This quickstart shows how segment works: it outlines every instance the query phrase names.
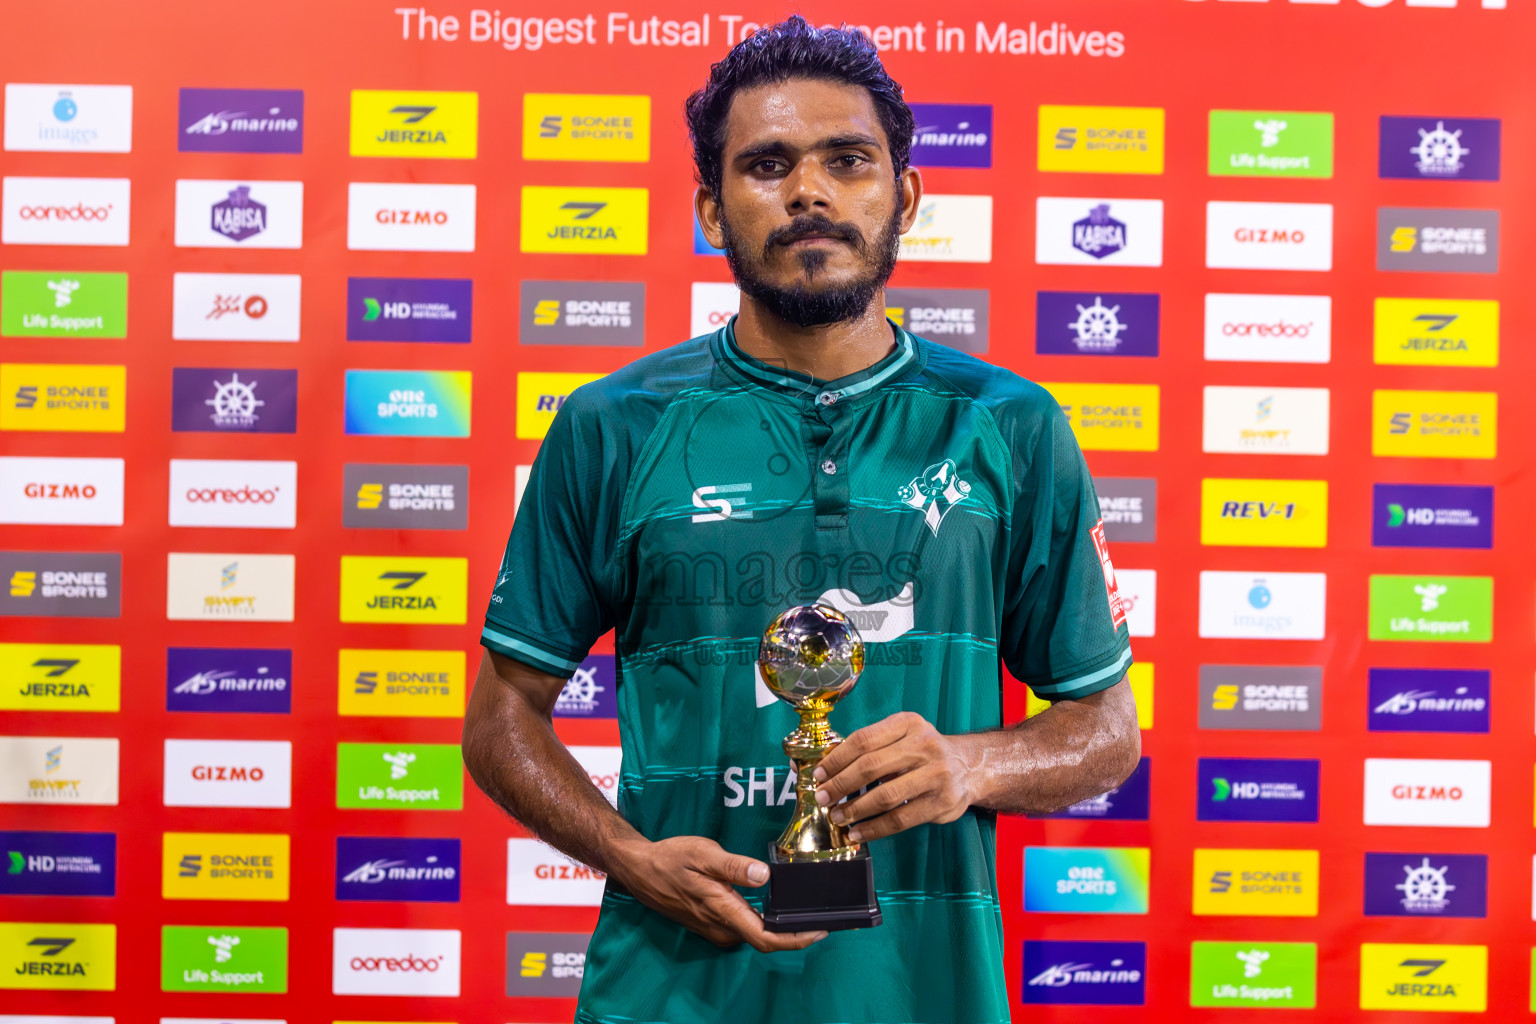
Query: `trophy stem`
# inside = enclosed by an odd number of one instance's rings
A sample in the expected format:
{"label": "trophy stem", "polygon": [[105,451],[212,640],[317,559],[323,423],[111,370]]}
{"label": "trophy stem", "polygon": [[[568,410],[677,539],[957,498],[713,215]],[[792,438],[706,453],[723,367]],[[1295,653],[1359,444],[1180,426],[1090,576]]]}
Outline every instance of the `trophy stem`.
{"label": "trophy stem", "polygon": [[775,843],[775,852],[784,861],[798,862],[851,860],[859,854],[859,845],[849,842],[846,827],[832,822],[829,816],[830,807],[822,807],[816,802],[813,772],[825,754],[842,741],[842,737],[830,728],[826,718],[832,705],[824,701],[810,701],[797,709],[801,727],[784,738],[783,747],[796,773],[796,803],[792,818]]}

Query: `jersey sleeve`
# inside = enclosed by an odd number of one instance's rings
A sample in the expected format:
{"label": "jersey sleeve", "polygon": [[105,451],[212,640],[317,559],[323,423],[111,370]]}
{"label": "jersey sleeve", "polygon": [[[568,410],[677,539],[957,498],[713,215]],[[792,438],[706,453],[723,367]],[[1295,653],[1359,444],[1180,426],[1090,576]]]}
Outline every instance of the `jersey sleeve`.
{"label": "jersey sleeve", "polygon": [[489,649],[555,676],[570,677],[595,641],[613,626],[613,554],[623,488],[610,445],[604,446],[604,418],[598,403],[579,388],[565,400],[541,445],[519,505],[489,603],[480,643]]}
{"label": "jersey sleeve", "polygon": [[1011,673],[1045,700],[1079,699],[1116,684],[1131,664],[1129,629],[1114,579],[1096,495],[1084,457],[1058,404],[1047,396],[1031,430],[1019,429],[1024,438],[1015,453],[1016,485],[1002,627],[999,639],[1000,656]]}

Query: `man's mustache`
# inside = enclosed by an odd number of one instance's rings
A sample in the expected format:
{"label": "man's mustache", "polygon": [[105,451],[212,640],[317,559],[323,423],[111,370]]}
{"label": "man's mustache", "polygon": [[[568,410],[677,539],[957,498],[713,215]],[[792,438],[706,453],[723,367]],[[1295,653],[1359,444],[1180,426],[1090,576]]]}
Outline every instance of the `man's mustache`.
{"label": "man's mustache", "polygon": [[797,241],[814,236],[826,237],[846,242],[862,252],[867,246],[862,230],[850,223],[838,223],[820,214],[799,216],[788,224],[775,229],[767,236],[764,246],[765,259],[774,247],[792,244]]}

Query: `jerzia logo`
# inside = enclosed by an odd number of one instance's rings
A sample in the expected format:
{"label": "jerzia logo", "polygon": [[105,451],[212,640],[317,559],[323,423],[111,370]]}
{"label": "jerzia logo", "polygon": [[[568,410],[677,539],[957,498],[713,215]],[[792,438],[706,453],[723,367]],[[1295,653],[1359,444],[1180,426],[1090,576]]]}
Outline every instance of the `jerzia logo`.
{"label": "jerzia logo", "polygon": [[400,558],[357,556],[342,556],[341,620],[345,622],[397,622],[464,623],[467,616],[467,560],[460,558]]}

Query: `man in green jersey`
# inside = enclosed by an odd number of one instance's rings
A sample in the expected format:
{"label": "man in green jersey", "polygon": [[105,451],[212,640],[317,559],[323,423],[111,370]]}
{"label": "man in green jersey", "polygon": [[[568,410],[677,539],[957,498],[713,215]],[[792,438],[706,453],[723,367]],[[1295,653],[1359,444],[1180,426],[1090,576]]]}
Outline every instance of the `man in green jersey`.
{"label": "man in green jersey", "polygon": [[[686,107],[699,177],[696,210],[706,237],[724,247],[743,296],[739,316],[720,331],[659,351],[570,394],[544,440],[519,509],[484,624],[485,654],[465,722],[464,757],[477,784],[537,836],[609,876],[575,1018],[584,1024],[713,1024],[717,1022],[990,1024],[1010,1020],[993,847],[996,813],[1045,812],[1114,788],[1139,762],[1139,732],[1125,674],[1132,656],[1086,464],[1056,401],[1019,376],[910,334],[884,317],[884,287],[921,202],[921,178],[908,164],[914,119],[866,38],[852,31],[816,30],[797,18],[757,33],[732,50]],[[832,717],[847,739],[823,761],[818,794],[871,850],[883,925],[833,933],[768,933],[760,917],[768,847],[789,818],[794,778],[780,745],[796,718],[754,675],[763,628],[786,607],[818,601],[844,609],[867,642],[866,672]],[[614,630],[622,769],[616,812],[556,737],[549,715],[565,680],[607,630]],[[1052,706],[1031,720],[1004,727],[1000,663]]]}

